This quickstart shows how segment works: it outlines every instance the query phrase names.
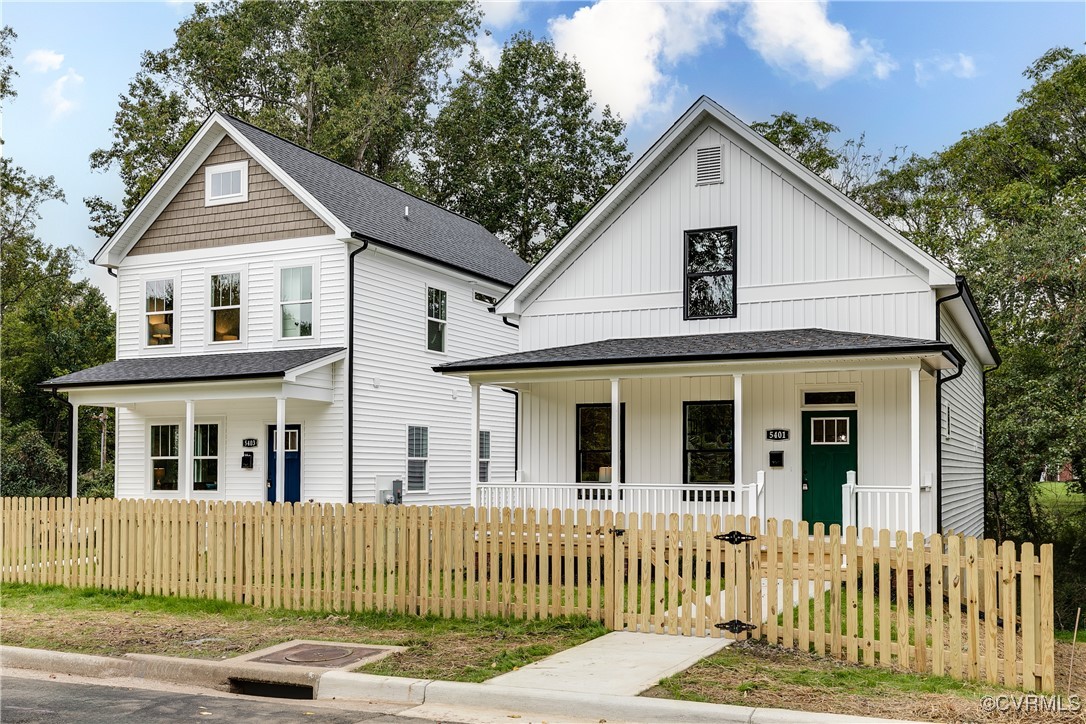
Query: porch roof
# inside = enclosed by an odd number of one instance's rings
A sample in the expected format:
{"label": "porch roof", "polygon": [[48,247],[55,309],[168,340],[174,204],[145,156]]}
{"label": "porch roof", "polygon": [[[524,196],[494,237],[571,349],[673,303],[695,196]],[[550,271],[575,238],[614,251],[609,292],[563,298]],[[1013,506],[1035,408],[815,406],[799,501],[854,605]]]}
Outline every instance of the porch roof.
{"label": "porch roof", "polygon": [[220,353],[201,355],[132,358],[118,360],[44,381],[38,386],[55,390],[102,386],[137,385],[177,382],[193,382],[287,377],[290,372],[298,372],[314,363],[335,361],[327,358],[345,352],[343,347],[296,349],[250,352]]}
{"label": "porch roof", "polygon": [[811,328],[654,337],[621,338],[452,362],[433,367],[435,371],[451,374],[490,371],[609,365],[635,365],[710,361],[769,360],[898,354],[919,355],[946,355],[957,365],[961,358],[948,342]]}

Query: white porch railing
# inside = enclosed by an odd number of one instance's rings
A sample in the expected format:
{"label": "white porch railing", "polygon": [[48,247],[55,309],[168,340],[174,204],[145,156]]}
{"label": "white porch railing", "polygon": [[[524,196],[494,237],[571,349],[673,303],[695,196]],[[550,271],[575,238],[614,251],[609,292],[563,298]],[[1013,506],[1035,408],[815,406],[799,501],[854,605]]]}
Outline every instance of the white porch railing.
{"label": "white porch railing", "polygon": [[901,530],[910,531],[919,530],[919,527],[911,524],[912,496],[915,492],[911,487],[891,486],[857,485],[854,472],[849,471],[846,483],[842,487],[842,529],[854,524],[859,529],[870,527],[875,530],[886,529],[893,531]]}
{"label": "white porch railing", "polygon": [[611,483],[540,483],[510,482],[478,483],[478,505],[482,507],[520,508],[540,510],[557,509],[613,510],[625,513],[731,515],[757,516],[763,521],[765,516],[764,472],[759,470],[756,482],[748,484],[619,484],[618,489],[618,501],[614,501]]}

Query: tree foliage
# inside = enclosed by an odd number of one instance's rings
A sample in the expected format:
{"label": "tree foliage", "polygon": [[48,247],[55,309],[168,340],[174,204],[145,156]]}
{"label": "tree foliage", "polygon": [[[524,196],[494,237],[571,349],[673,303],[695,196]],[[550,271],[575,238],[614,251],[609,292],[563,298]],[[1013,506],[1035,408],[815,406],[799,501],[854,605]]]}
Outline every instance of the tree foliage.
{"label": "tree foliage", "polygon": [[427,107],[437,100],[445,72],[479,25],[479,10],[472,2],[312,2],[296,0],[272,2],[225,1],[200,5],[175,29],[175,43],[161,52],[144,52],[141,69],[120,99],[113,126],[114,143],[91,154],[91,166],[99,171],[117,167],[126,188],[122,209],[97,196],[85,200],[92,213],[92,230],[108,236],[142,197],[207,116],[214,110],[232,114],[356,169],[410,187],[414,182],[409,156],[418,146],[427,122]]}
{"label": "tree foliage", "polygon": [[576,62],[558,54],[552,42],[533,38],[530,33],[518,33],[505,44],[497,67],[491,67],[475,56],[435,122],[432,147],[428,150],[423,164],[430,193],[438,202],[480,222],[527,261],[537,261],[623,173],[629,161],[623,123],[607,106],[598,112],[585,85],[583,72]]}

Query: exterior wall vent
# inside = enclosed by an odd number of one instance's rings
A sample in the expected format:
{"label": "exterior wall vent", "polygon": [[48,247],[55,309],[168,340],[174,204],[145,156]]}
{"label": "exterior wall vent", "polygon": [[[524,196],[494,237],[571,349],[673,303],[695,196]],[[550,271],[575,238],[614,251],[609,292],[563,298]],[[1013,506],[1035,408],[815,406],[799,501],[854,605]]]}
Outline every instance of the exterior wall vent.
{"label": "exterior wall vent", "polygon": [[696,185],[718,184],[723,182],[722,152],[720,146],[700,148],[696,150]]}

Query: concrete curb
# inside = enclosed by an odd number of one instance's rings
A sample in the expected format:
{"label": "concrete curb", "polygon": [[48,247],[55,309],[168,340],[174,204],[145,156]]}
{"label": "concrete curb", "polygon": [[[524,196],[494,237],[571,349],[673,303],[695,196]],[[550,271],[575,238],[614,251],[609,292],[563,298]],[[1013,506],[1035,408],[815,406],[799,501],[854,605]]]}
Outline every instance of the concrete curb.
{"label": "concrete curb", "polygon": [[503,710],[558,717],[666,724],[715,724],[721,722],[742,722],[751,724],[876,724],[891,720],[776,709],[746,707],[631,696],[541,690],[493,684],[481,684],[379,676],[338,671],[317,671],[289,666],[232,661],[209,661],[130,653],[122,658],[0,646],[0,666],[100,678],[134,678],[228,690],[230,678],[313,687],[316,700],[355,700],[475,708],[484,706],[489,710]]}
{"label": "concrete curb", "polygon": [[765,708],[756,708],[645,697],[540,690],[500,685],[376,676],[344,672],[330,672],[322,675],[317,699],[392,701],[451,707],[485,707],[490,710],[505,710],[552,717],[637,722],[648,724],[716,724],[720,722],[742,722],[748,724],[879,724],[894,720]]}

